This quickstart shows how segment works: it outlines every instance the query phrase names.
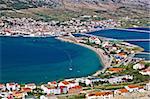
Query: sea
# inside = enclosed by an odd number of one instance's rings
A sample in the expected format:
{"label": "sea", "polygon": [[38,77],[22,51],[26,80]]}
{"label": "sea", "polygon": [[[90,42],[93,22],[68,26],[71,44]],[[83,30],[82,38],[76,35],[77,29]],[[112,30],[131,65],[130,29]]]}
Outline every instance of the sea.
{"label": "sea", "polygon": [[94,73],[98,70],[103,68],[101,62],[101,61],[96,53],[91,50],[81,46],[74,44],[61,41],[56,39],[52,37],[44,37],[46,38],[40,37],[0,37],[0,83],[12,82],[23,83],[33,83],[31,82],[38,83],[44,83],[50,81],[55,81],[62,80],[66,78],[77,77],[86,76],[90,75]]}
{"label": "sea", "polygon": [[[91,50],[81,46],[74,44],[58,40],[53,37],[0,37],[0,83],[12,82],[25,83],[44,83],[50,81],[55,81],[62,80],[66,78],[79,77],[87,76],[92,74],[96,72],[98,70],[103,68],[101,61],[96,53]],[[149,29],[144,29],[145,32],[132,31],[128,30],[109,29],[107,30],[102,30],[94,32],[90,32],[89,34],[93,34],[93,35],[122,40],[125,39],[149,39],[150,36]],[[135,44],[143,48],[145,53],[135,55],[135,57],[144,58],[147,60],[150,60],[150,42],[148,41],[141,42],[130,41],[129,43]],[[75,34],[75,36],[84,36],[80,34],[79,34]],[[135,29],[138,30],[144,30],[142,29]]]}
{"label": "sea", "polygon": [[[130,39],[134,39],[132,40],[137,39],[150,39],[150,28],[130,28],[127,30],[114,29],[102,30],[94,32],[92,32],[88,33],[93,35],[100,36],[110,38],[121,40]],[[146,60],[150,60],[150,41],[128,41],[128,43],[134,44],[139,46],[143,48],[145,50],[143,51],[147,53],[143,54],[145,53],[140,54],[136,54],[135,57],[142,58],[144,58]],[[137,31],[131,31],[135,29]],[[142,33],[141,31],[142,29]]]}

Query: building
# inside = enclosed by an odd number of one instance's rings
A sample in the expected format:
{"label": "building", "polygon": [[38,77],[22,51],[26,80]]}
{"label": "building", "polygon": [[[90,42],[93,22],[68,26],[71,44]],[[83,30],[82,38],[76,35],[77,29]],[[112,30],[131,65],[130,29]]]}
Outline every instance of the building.
{"label": "building", "polygon": [[62,94],[66,94],[68,91],[67,87],[65,86],[59,86],[60,89]]}
{"label": "building", "polygon": [[141,71],[138,71],[143,75],[149,75],[150,77],[150,65],[149,67]]}
{"label": "building", "polygon": [[92,85],[92,81],[88,78],[83,77],[81,78],[77,78],[75,81],[79,83],[79,82],[84,83],[87,85],[85,86]]}
{"label": "building", "polygon": [[6,88],[4,84],[0,84],[0,91],[2,91],[6,90]]}
{"label": "building", "polygon": [[113,92],[92,92],[94,93],[90,93],[86,95],[86,99],[113,99]]}
{"label": "building", "polygon": [[69,94],[76,93],[80,93],[82,91],[82,87],[78,85],[79,86],[75,86],[69,89],[68,92]]}
{"label": "building", "polygon": [[21,99],[25,97],[25,94],[22,92],[13,92],[13,95],[15,99]]}
{"label": "building", "polygon": [[133,65],[133,69],[135,69],[136,70],[145,68],[145,65],[140,63],[136,63],[138,64]]}
{"label": "building", "polygon": [[45,92],[43,93],[50,94],[61,94],[61,89],[57,87],[48,85],[49,84],[43,84],[45,85],[41,85],[41,89]]}
{"label": "building", "polygon": [[56,81],[52,81],[54,82],[48,82],[48,85],[53,86],[57,86],[58,85]]}
{"label": "building", "polygon": [[66,86],[69,91],[69,88],[71,88],[79,85],[80,84],[74,81],[63,81],[59,83],[58,86]]}
{"label": "building", "polygon": [[29,88],[33,90],[34,88],[35,90],[36,86],[34,83],[29,83],[31,84],[27,84],[26,83],[25,88]]}
{"label": "building", "polygon": [[125,69],[123,68],[108,68],[108,71],[107,72],[113,73],[117,73],[123,71]]}
{"label": "building", "polygon": [[145,89],[148,91],[150,91],[150,82],[146,84]]}
{"label": "building", "polygon": [[135,92],[139,91],[139,92],[143,91],[144,88],[141,86],[133,85],[129,85],[124,87],[130,92]]}
{"label": "building", "polygon": [[6,87],[9,91],[18,90],[20,89],[20,85],[16,83],[6,83]]}
{"label": "building", "polygon": [[108,41],[106,41],[102,43],[102,47],[109,47],[110,45]]}
{"label": "building", "polygon": [[23,87],[22,89],[21,87],[21,91],[25,93],[30,92],[32,92],[32,89],[31,88],[27,88]]}
{"label": "building", "polygon": [[125,88],[121,89],[119,89],[114,91],[115,94],[122,95],[126,95],[128,92],[129,91]]}
{"label": "building", "polygon": [[129,80],[132,80],[133,78],[134,77],[129,75],[125,75],[123,76],[118,76],[111,78],[108,79],[108,82],[112,84],[118,83],[125,82]]}
{"label": "building", "polygon": [[100,46],[101,42],[99,39],[100,38],[94,37],[89,37],[89,42],[92,43],[99,44]]}

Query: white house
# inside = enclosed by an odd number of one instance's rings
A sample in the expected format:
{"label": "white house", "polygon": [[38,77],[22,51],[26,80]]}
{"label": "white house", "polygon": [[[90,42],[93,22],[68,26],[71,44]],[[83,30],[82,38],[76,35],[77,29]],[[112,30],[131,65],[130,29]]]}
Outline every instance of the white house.
{"label": "white house", "polygon": [[46,85],[41,85],[41,89],[45,92],[43,93],[50,94],[61,94],[61,89],[57,87],[52,86],[45,84]]}
{"label": "white house", "polygon": [[143,89],[143,87],[141,86],[133,85],[129,85],[124,87],[130,92],[135,92],[140,91],[140,93]]}
{"label": "white house", "polygon": [[89,37],[89,41],[90,43],[101,44],[101,40],[100,42],[99,38],[95,37]]}
{"label": "white house", "polygon": [[53,86],[57,86],[58,85],[56,81],[52,81],[54,82],[48,82],[48,85]]}
{"label": "white house", "polygon": [[59,86],[59,87],[61,91],[61,93],[62,93],[66,94],[68,91],[67,87],[65,86]]}
{"label": "white house", "polygon": [[145,65],[143,64],[138,63],[134,65],[133,64],[133,69],[138,70],[136,69],[141,69],[145,68]]}
{"label": "white house", "polygon": [[92,81],[90,79],[86,78],[77,78],[76,81],[77,82],[85,83],[87,85],[91,85],[92,83]]}
{"label": "white house", "polygon": [[43,95],[42,96],[41,94],[40,99],[47,99],[49,98]]}
{"label": "white house", "polygon": [[32,90],[36,88],[36,85],[33,83],[28,83],[30,84],[26,84],[25,87],[25,88],[29,88],[32,89]]}
{"label": "white house", "polygon": [[92,92],[94,93],[90,93],[86,95],[86,99],[113,99],[113,92]]}
{"label": "white house", "polygon": [[69,88],[71,88],[79,85],[80,84],[74,81],[63,81],[59,83],[58,86],[66,86],[69,91]]}
{"label": "white house", "polygon": [[19,90],[20,89],[20,85],[16,83],[7,83],[6,86],[7,89],[10,90]]}
{"label": "white house", "polygon": [[4,84],[0,84],[0,91],[2,91],[6,90],[6,88]]}
{"label": "white house", "polygon": [[150,82],[146,84],[145,89],[148,91],[150,91]]}
{"label": "white house", "polygon": [[149,67],[141,71],[138,71],[143,75],[149,75],[150,77],[150,65]]}
{"label": "white house", "polygon": [[109,46],[109,42],[107,41],[106,41],[102,43],[102,47],[106,47]]}

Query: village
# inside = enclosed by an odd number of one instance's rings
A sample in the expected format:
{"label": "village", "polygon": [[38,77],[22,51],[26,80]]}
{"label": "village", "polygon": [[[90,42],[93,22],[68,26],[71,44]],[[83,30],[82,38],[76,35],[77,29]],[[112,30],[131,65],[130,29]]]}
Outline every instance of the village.
{"label": "village", "polygon": [[41,20],[35,20],[31,18],[17,18],[5,17],[1,17],[0,22],[0,35],[3,36],[18,36],[29,37],[33,37],[54,36],[58,36],[63,35],[67,33],[83,33],[100,30],[102,29],[118,27],[120,26],[120,22],[118,22],[112,19],[104,20],[99,19],[99,17],[95,15],[93,16],[83,15],[85,16],[81,16],[78,18],[72,18],[71,20],[65,21],[62,22],[53,20],[48,22],[45,22]]}

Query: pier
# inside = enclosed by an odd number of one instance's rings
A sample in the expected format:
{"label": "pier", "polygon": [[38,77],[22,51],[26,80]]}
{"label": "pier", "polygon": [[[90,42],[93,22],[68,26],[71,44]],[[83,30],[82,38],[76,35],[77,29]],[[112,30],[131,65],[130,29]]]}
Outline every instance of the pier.
{"label": "pier", "polygon": [[137,54],[145,54],[150,55],[150,52],[141,52],[139,53]]}
{"label": "pier", "polygon": [[142,41],[146,42],[146,41],[150,42],[150,39],[125,39],[120,41]]}
{"label": "pier", "polygon": [[129,31],[142,32],[150,33],[150,31],[142,30],[131,29],[127,29],[117,28],[111,28],[113,29],[122,30]]}

